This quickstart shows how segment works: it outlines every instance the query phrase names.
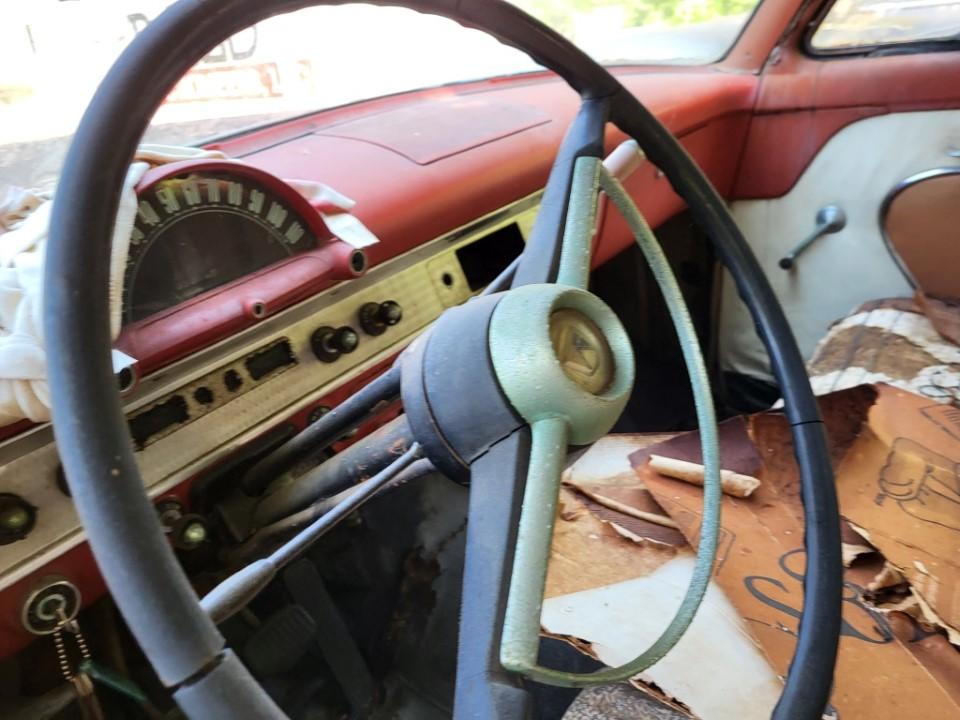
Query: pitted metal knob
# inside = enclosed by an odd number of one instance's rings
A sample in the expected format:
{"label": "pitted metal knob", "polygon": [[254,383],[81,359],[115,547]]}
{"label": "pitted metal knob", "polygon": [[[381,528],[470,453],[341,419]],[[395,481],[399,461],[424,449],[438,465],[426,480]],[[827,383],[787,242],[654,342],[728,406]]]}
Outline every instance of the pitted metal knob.
{"label": "pitted metal knob", "polygon": [[11,493],[0,493],[0,545],[9,544],[23,539],[30,533],[36,523],[37,512],[35,508],[23,498]]}
{"label": "pitted metal knob", "polygon": [[388,300],[380,303],[372,302],[363,304],[358,312],[360,325],[367,334],[375,336],[383,334],[387,329],[399,323],[403,316],[403,309],[396,301]]}
{"label": "pitted metal knob", "polygon": [[343,354],[347,354],[355,351],[359,343],[359,337],[353,327],[347,326],[336,328],[325,326],[316,330],[311,337],[311,346],[317,358],[324,362],[334,362]]}

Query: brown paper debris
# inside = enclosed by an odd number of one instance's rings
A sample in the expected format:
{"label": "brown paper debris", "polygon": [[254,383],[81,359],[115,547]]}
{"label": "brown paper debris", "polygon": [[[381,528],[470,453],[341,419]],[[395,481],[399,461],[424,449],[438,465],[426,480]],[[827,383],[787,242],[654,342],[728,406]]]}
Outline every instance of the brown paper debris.
{"label": "brown paper debris", "polygon": [[877,593],[884,590],[901,585],[905,583],[905,578],[896,567],[885,561],[883,568],[871,582],[867,585],[866,589],[871,593]]}
{"label": "brown paper debris", "polygon": [[[751,418],[749,429],[764,462],[760,487],[749,501],[725,496],[722,501],[722,527],[729,540],[719,553],[714,576],[748,624],[776,671],[785,675],[794,650],[802,600],[802,584],[804,565],[802,510],[799,495],[799,482],[788,423],[778,413],[767,413]],[[902,720],[905,714],[921,712],[924,717],[960,717],[960,700],[950,687],[943,686],[893,632],[886,616],[862,600],[866,586],[882,570],[882,560],[871,566],[869,553],[846,570],[843,603],[843,628],[831,702],[840,717]],[[830,437],[831,457],[836,467],[844,457],[851,462],[866,434],[862,426],[875,394],[871,389],[857,388],[821,398],[821,409]],[[637,463],[638,452],[631,459],[642,481],[666,512],[676,520],[692,544],[696,545],[702,513],[702,491],[662,477],[651,471],[645,462]],[[886,554],[882,528],[871,527],[841,499],[842,512],[858,525],[867,529],[869,541],[900,569],[901,564]],[[942,567],[918,558],[928,573],[942,572]],[[872,503],[876,490],[856,494],[863,502]],[[883,461],[875,468],[874,485]],[[921,574],[915,567],[904,574]],[[660,448],[651,448],[646,452],[660,452]]]}
{"label": "brown paper debris", "polygon": [[632,453],[674,437],[676,433],[646,433],[644,434],[614,434],[605,436],[577,456],[575,460],[563,473],[562,478],[563,482],[574,486],[587,485],[622,486],[636,487],[638,482],[629,458]]}
{"label": "brown paper debris", "polygon": [[[960,543],[942,545],[953,517],[948,511],[960,449],[960,411],[887,388],[858,387],[820,399],[841,498],[845,563],[842,634],[830,711],[842,717],[899,720],[912,713],[927,717],[960,717],[960,655],[943,635],[959,583],[951,575]],[[649,626],[649,616],[662,614],[660,590],[683,575],[692,558],[683,537],[696,547],[702,511],[702,489],[661,477],[647,466],[650,453],[662,453],[699,462],[699,437],[694,432],[656,443],[647,436],[614,436],[603,453],[584,453],[567,473],[549,573],[545,617],[559,633],[578,633],[592,640],[569,639],[584,651],[613,664],[626,660],[637,641],[624,642],[621,633]],[[802,513],[789,424],[776,412],[725,424],[721,452],[723,466],[757,474],[763,483],[749,500],[724,496],[720,549],[711,587],[720,587],[733,606],[727,615],[742,617],[741,641],[750,634],[763,653],[761,664],[784,676],[795,646],[802,599],[804,562]],[[688,659],[680,665],[656,665],[658,676],[681,701],[712,702],[721,696],[707,693],[701,685],[686,685]],[[681,539],[672,547],[648,541],[654,531],[678,532],[649,522],[634,531],[626,523],[639,522],[635,510],[669,516],[680,528]],[[744,699],[733,716],[768,716],[770,709]],[[629,512],[619,512],[580,495],[584,489],[594,494]],[[723,648],[739,647],[737,658],[750,656],[746,647],[724,634]],[[643,592],[644,623],[634,610],[623,614],[637,598]],[[628,452],[637,477],[631,480],[623,471],[623,454]],[[892,445],[903,438],[921,444],[925,450]],[[730,664],[736,679],[748,674],[739,661]],[[696,643],[709,636],[700,632],[690,638]],[[937,543],[928,543],[934,530],[939,533]],[[941,529],[916,530],[932,523]],[[703,648],[703,659],[717,652]],[[885,499],[877,503],[881,482]]]}
{"label": "brown paper debris", "polygon": [[603,521],[611,524],[620,535],[636,540],[649,540],[673,547],[686,547],[687,540],[638,479],[630,463],[629,457],[632,453],[674,437],[674,434],[630,434],[605,436],[577,458],[563,473],[563,483],[580,493],[579,498],[587,509]]}
{"label": "brown paper debris", "polygon": [[859,556],[871,553],[876,552],[862,532],[859,532],[851,526],[849,522],[844,519],[841,523],[841,534],[843,561],[844,567],[849,567]]}
{"label": "brown paper debris", "polygon": [[898,641],[902,643],[949,694],[955,701],[960,702],[960,653],[939,633],[924,627],[913,619],[902,613],[892,613],[887,617],[890,627]]}
{"label": "brown paper debris", "polygon": [[638,543],[619,534],[608,524],[589,512],[581,501],[569,489],[561,489],[560,508],[554,532],[548,569],[545,599],[611,584],[649,574],[675,556],[675,549],[659,543]]}
{"label": "brown paper debris", "polygon": [[[622,538],[618,544],[602,536],[600,528],[613,532],[608,524],[580,515],[575,522],[566,524],[564,538],[555,538],[550,570],[561,555],[567,591],[553,596],[557,583],[553,580],[541,613],[542,626],[550,636],[564,639],[609,666],[618,666],[632,659],[658,638],[693,574],[694,556],[689,547],[673,550],[651,543],[635,544]],[[687,632],[671,652],[641,675],[643,682],[653,682],[665,692],[687,704],[696,716],[716,720],[767,720],[783,687],[729,600],[715,583],[711,583],[700,609]],[[631,573],[619,565],[600,570],[590,565],[605,558],[590,549],[604,551],[597,541],[608,544],[618,553],[659,548],[652,563],[634,565]]]}
{"label": "brown paper debris", "polygon": [[676,529],[677,525],[674,521],[659,510],[655,512],[638,509],[627,503],[613,498],[589,487],[578,486],[577,490],[594,502],[609,510],[615,511],[636,519],[656,524],[664,527]]}
{"label": "brown paper debris", "polygon": [[[542,620],[545,632],[608,664],[619,664],[632,658],[661,633],[668,616],[675,611],[681,589],[689,582],[693,567],[693,554],[680,531],[647,523],[642,537],[625,529],[619,522],[640,521],[596,503],[580,493],[584,488],[566,486],[562,491],[548,574]],[[711,586],[701,614],[674,652],[633,683],[639,688],[652,681],[665,692],[706,711],[696,715],[722,720],[763,720],[768,717],[783,687],[730,603],[715,584]],[[634,476],[629,486],[622,474],[607,486],[603,477],[577,465],[582,462],[597,463],[614,469],[618,464],[595,453],[592,459],[582,455],[575,461],[573,477],[590,478],[593,490],[620,498],[632,512],[638,507],[662,515],[662,510]],[[650,527],[674,533],[678,539],[676,547],[649,541]],[[620,461],[624,463],[623,447],[635,450],[644,442],[619,438],[619,442],[606,444],[609,452],[620,452]],[[711,680],[704,682],[703,670],[708,670]]]}
{"label": "brown paper debris", "polygon": [[869,541],[910,583],[925,618],[946,628],[954,642],[960,643],[960,480],[960,441],[943,427],[943,412],[929,413],[931,400],[881,385],[878,401],[871,411],[868,426],[855,443],[837,472],[838,493],[843,514],[869,537]]}

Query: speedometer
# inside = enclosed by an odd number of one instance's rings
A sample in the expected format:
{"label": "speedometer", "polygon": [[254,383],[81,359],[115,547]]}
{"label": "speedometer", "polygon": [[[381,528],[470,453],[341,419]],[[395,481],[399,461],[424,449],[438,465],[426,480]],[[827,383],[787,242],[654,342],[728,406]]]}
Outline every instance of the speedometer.
{"label": "speedometer", "polygon": [[318,240],[309,220],[292,206],[291,198],[276,191],[254,173],[222,169],[176,174],[141,186],[138,196],[138,210],[131,238],[124,283],[124,322],[135,322],[261,270],[295,255],[317,247]]}

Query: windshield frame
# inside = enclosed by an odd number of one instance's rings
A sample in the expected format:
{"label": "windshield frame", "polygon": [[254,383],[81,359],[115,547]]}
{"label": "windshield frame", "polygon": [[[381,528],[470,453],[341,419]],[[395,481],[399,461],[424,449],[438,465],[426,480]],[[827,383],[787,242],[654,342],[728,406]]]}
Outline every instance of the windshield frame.
{"label": "windshield frame", "polygon": [[805,55],[815,60],[826,60],[859,57],[921,53],[953,52],[960,51],[960,30],[952,36],[883,43],[875,43],[833,48],[817,48],[813,43],[814,36],[836,4],[837,0],[826,0],[818,10],[802,36],[802,49]]}

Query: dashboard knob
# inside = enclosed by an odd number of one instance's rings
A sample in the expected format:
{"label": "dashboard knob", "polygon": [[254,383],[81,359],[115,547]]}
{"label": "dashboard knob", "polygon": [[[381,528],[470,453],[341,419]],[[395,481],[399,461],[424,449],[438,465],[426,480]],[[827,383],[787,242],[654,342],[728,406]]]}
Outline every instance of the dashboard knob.
{"label": "dashboard knob", "polygon": [[36,520],[36,509],[20,496],[9,493],[0,493],[0,545],[9,544],[25,538],[34,527]]}
{"label": "dashboard knob", "polygon": [[324,362],[334,362],[343,354],[351,353],[356,349],[359,343],[359,337],[353,327],[347,326],[336,328],[325,326],[316,330],[311,337],[311,346],[318,359]]}
{"label": "dashboard knob", "polygon": [[386,329],[399,323],[403,316],[403,309],[396,301],[388,300],[380,303],[369,302],[360,307],[359,320],[362,328],[367,334],[375,336],[382,334]]}

